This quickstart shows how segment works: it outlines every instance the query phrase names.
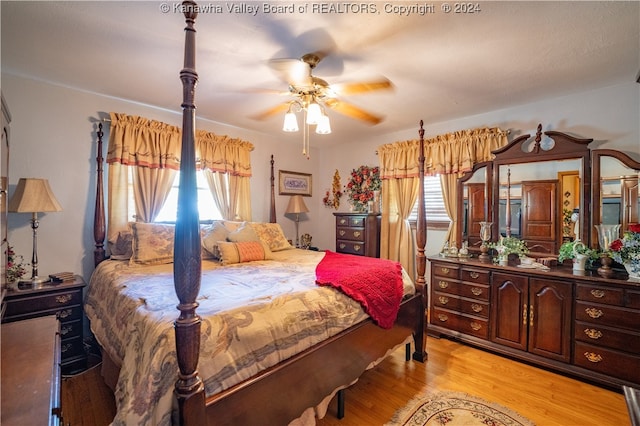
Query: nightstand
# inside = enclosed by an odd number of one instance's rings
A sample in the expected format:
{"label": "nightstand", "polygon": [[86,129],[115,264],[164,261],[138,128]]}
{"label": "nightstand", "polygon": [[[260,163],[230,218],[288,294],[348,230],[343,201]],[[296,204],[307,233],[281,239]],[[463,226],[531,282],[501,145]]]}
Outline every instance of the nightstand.
{"label": "nightstand", "polygon": [[6,305],[6,310],[2,322],[7,323],[32,318],[55,315],[60,323],[61,349],[61,370],[63,375],[74,374],[86,368],[86,355],[83,343],[83,289],[86,285],[83,279],[76,275],[74,281],[56,284],[48,283],[39,288],[19,289],[9,289],[3,301]]}

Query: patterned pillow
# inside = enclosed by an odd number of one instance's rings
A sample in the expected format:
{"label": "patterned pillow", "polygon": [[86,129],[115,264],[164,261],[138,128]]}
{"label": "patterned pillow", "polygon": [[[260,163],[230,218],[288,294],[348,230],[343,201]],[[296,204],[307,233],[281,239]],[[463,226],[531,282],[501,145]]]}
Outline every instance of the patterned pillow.
{"label": "patterned pillow", "polygon": [[221,258],[223,265],[228,265],[233,264],[271,259],[271,252],[265,244],[259,241],[235,242],[218,241],[218,246],[220,250]]}
{"label": "patterned pillow", "polygon": [[132,245],[133,235],[130,229],[125,231],[120,231],[115,242],[110,242],[109,246],[110,250],[110,258],[114,260],[129,260],[132,255]]}
{"label": "patterned pillow", "polygon": [[205,229],[202,236],[202,244],[204,251],[208,253],[212,258],[216,259],[220,259],[220,253],[218,245],[218,241],[226,241],[229,231],[222,222],[216,221],[210,226]]}
{"label": "patterned pillow", "polygon": [[231,242],[243,242],[260,241],[260,239],[256,233],[251,225],[246,223],[240,227],[236,230],[232,232],[229,232],[226,239]]}
{"label": "patterned pillow", "polygon": [[269,248],[273,252],[290,249],[294,247],[288,242],[280,225],[276,223],[266,223],[254,222],[250,224],[261,241],[265,243]]}
{"label": "patterned pillow", "polygon": [[132,254],[130,261],[130,265],[153,265],[169,263],[173,263],[173,247],[175,226],[171,225],[166,225],[149,223],[136,222],[129,224],[133,235]]}

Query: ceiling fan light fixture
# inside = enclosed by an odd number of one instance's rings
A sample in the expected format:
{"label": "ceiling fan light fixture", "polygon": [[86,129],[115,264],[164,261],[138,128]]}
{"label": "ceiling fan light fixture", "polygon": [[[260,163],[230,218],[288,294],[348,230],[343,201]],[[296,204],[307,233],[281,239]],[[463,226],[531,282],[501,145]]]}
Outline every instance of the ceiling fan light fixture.
{"label": "ceiling fan light fixture", "polygon": [[312,102],[308,105],[307,110],[307,116],[306,123],[310,125],[314,125],[318,124],[319,121],[323,114],[322,113],[320,106],[316,102]]}
{"label": "ceiling fan light fixture", "polygon": [[328,116],[324,114],[320,116],[316,129],[316,133],[319,134],[330,134],[331,132],[330,121]]}
{"label": "ceiling fan light fixture", "polygon": [[295,132],[299,131],[296,115],[294,112],[290,111],[285,114],[283,127],[283,131],[288,132]]}

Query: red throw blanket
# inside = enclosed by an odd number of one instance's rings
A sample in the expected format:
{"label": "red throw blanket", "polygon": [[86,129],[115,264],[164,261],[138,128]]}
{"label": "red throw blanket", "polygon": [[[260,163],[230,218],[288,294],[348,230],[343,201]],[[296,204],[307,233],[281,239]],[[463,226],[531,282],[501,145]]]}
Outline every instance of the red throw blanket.
{"label": "red throw blanket", "polygon": [[388,260],[354,255],[343,254],[327,251],[324,257],[316,267],[316,284],[323,286],[332,286],[360,303],[373,320],[382,328],[390,329],[395,321],[403,295],[402,269],[400,263]]}

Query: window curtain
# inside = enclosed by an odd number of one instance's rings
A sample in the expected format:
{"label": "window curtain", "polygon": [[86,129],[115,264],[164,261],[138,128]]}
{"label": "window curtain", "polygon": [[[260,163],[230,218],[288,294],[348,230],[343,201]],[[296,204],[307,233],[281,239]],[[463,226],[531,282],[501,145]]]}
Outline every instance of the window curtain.
{"label": "window curtain", "polygon": [[[383,195],[382,200],[383,204],[381,226],[381,256],[399,262],[409,271],[414,271],[415,246],[408,222],[409,215],[421,189],[419,185],[419,140],[408,140],[383,145],[378,148]],[[447,240],[454,243],[458,224],[456,220],[457,205],[456,188],[457,178],[463,173],[471,169],[475,163],[491,160],[493,151],[505,145],[508,141],[506,132],[496,128],[480,128],[449,133],[426,139],[424,144],[425,166],[425,175],[440,174],[445,207],[452,222],[448,231]]]}
{"label": "window curtain", "polygon": [[419,175],[418,162],[419,148],[418,141],[406,141],[381,146],[377,149],[380,160],[380,174],[382,181],[382,207],[380,249],[380,257],[400,262],[407,272],[415,276],[414,240],[408,219],[419,193]]}
{"label": "window curtain", "polygon": [[215,202],[223,217],[228,220],[239,220],[250,221],[252,216],[251,210],[250,183],[251,172],[250,153],[253,149],[253,145],[248,142],[226,136],[219,136],[209,132],[199,131],[196,134],[196,151],[200,156],[199,161],[200,167],[205,171],[205,175]]}
{"label": "window curtain", "polygon": [[[133,181],[136,215],[136,220],[148,222],[153,220],[164,203],[174,181],[176,172],[180,167],[181,131],[178,127],[140,117],[117,113],[110,113],[111,121],[107,159],[109,165],[108,188],[108,210],[107,215],[109,227],[107,236],[109,241],[115,241],[119,231],[126,230],[128,222],[128,200],[129,168],[134,166]],[[251,216],[250,191],[249,180],[251,175],[250,152],[254,149],[251,143],[203,131],[196,131],[196,154],[200,167],[222,175],[228,175],[225,185],[210,185],[217,203],[222,203],[219,207],[221,212],[227,212],[232,217],[250,220]]]}

